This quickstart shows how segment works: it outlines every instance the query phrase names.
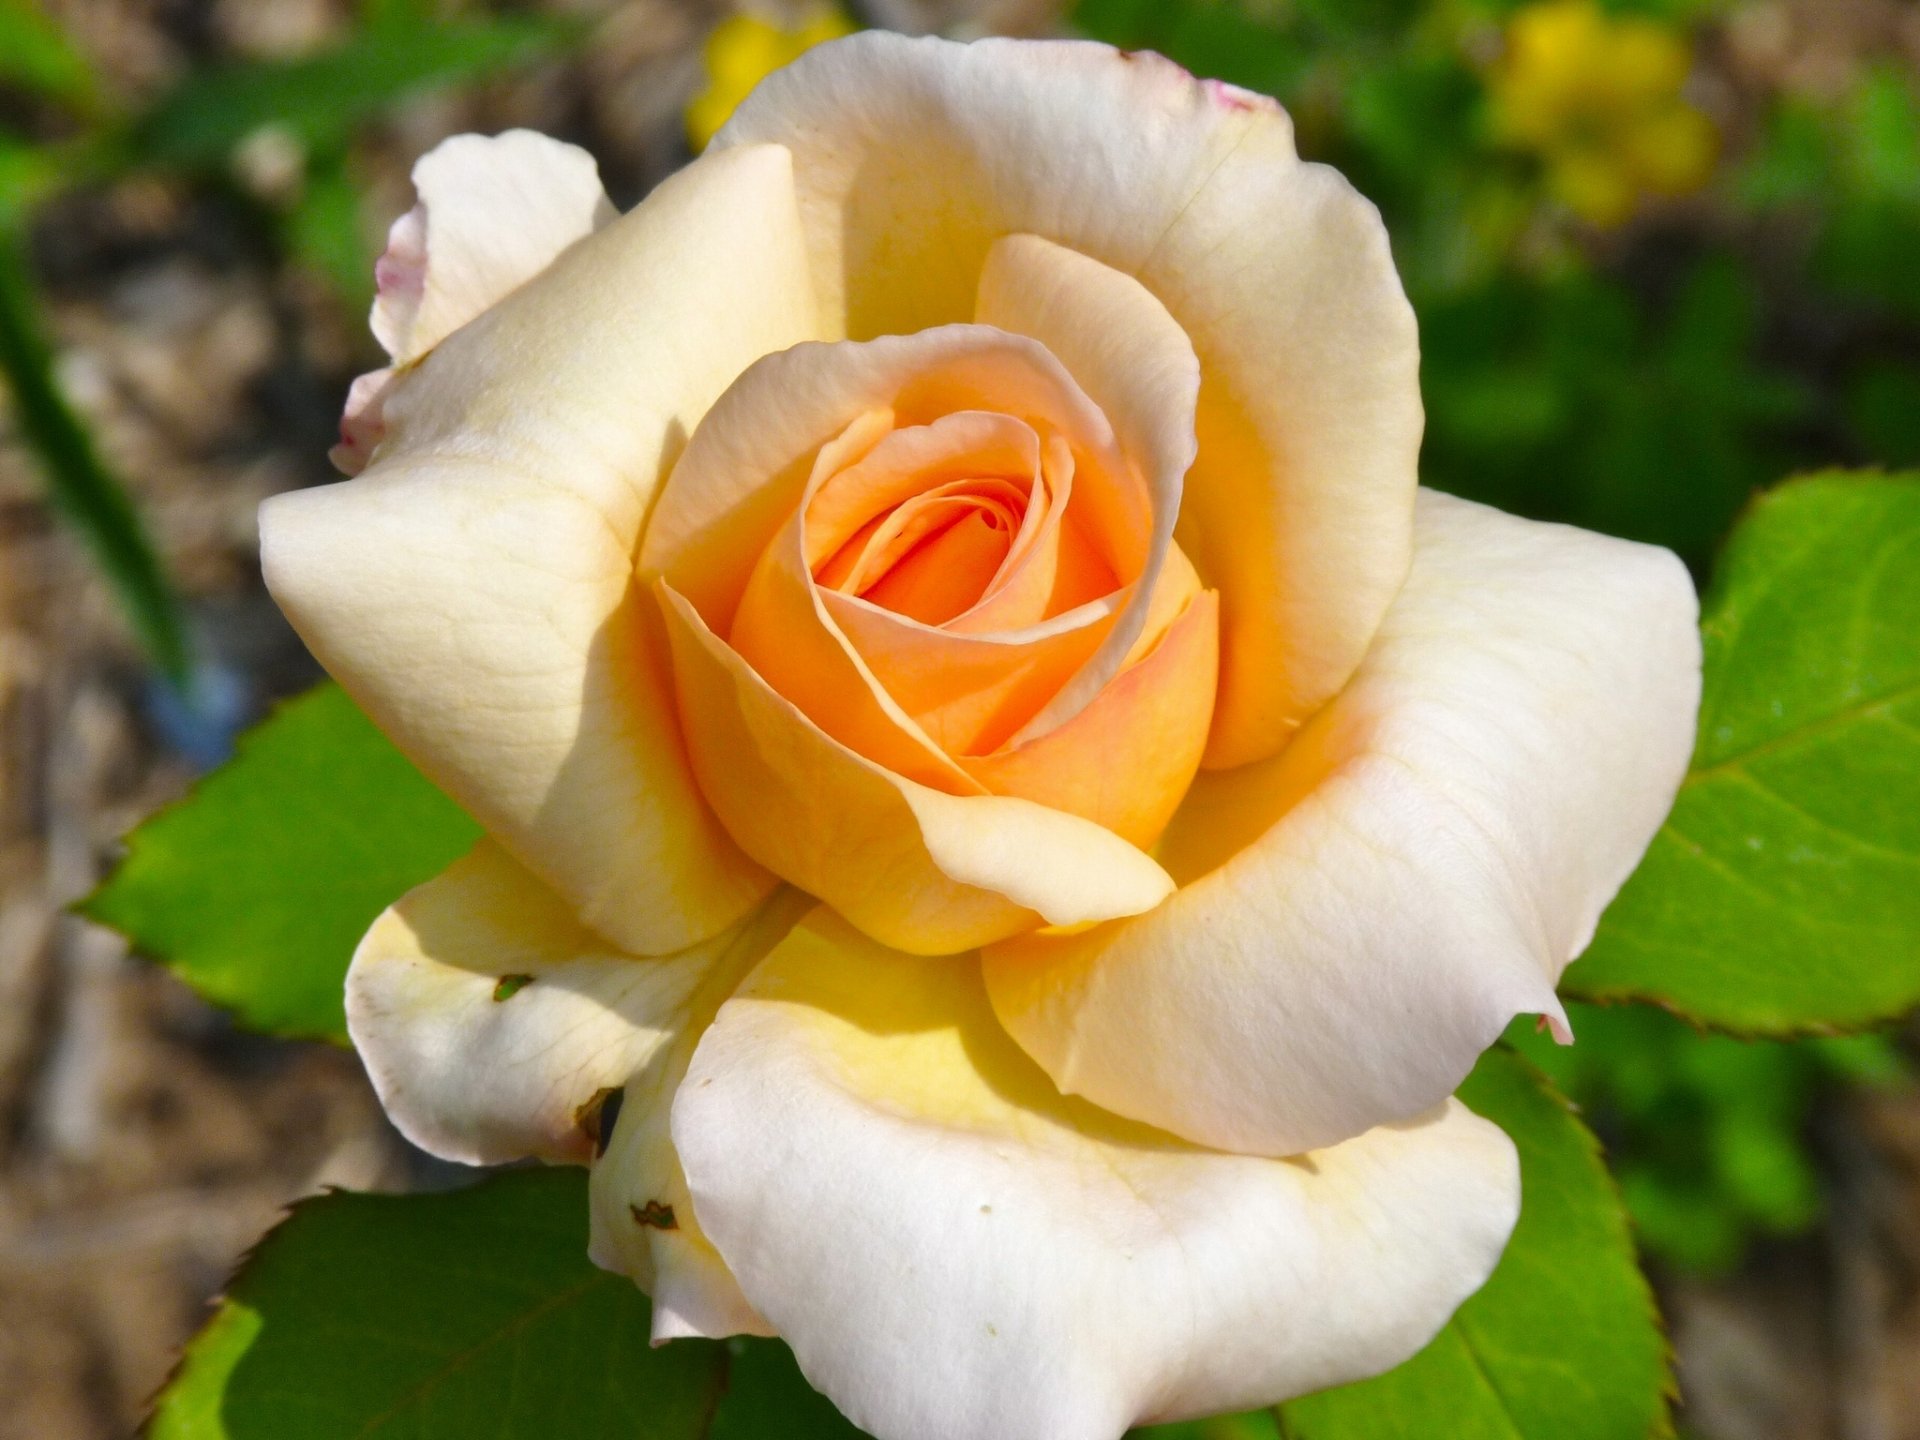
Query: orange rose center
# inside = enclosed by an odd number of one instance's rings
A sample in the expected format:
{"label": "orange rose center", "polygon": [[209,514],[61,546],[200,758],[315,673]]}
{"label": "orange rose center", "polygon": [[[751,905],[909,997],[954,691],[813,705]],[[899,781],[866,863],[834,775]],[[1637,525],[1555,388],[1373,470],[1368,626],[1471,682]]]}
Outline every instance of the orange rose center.
{"label": "orange rose center", "polygon": [[[892,774],[950,795],[1012,795],[1094,820],[1137,844],[1151,844],[1189,784],[1204,746],[1217,682],[1218,606],[1176,544],[1153,575],[1145,577],[1151,516],[1143,479],[1105,421],[1048,358],[1012,338],[981,330],[951,360],[916,377],[891,400],[843,419],[833,437],[789,461],[791,510],[752,527],[760,549],[733,604],[718,596],[709,609],[716,633],[769,687],[835,742]],[[703,467],[736,464],[703,429],[676,471],[675,482],[699,490]],[[1138,596],[1126,644],[1107,645]]]}

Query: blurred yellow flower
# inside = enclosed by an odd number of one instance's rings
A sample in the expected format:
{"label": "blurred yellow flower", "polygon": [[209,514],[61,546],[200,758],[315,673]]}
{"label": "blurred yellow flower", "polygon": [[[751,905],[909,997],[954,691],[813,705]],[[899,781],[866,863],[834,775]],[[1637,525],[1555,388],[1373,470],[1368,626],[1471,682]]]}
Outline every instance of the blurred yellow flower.
{"label": "blurred yellow flower", "polygon": [[1624,222],[1642,195],[1680,195],[1704,185],[1712,170],[1719,137],[1708,118],[1681,98],[1692,55],[1685,39],[1653,19],[1609,15],[1592,0],[1546,0],[1519,10],[1509,23],[1504,54],[1489,79],[1496,133],[1508,145],[1537,154],[1544,161],[1549,189],[1581,218],[1606,227]]}
{"label": "blurred yellow flower", "polygon": [[853,33],[856,28],[836,7],[830,5],[811,8],[797,26],[780,25],[754,14],[738,13],[719,23],[707,38],[703,55],[707,84],[687,108],[686,119],[689,137],[696,151],[704,148],[740,103],[764,77],[819,44]]}

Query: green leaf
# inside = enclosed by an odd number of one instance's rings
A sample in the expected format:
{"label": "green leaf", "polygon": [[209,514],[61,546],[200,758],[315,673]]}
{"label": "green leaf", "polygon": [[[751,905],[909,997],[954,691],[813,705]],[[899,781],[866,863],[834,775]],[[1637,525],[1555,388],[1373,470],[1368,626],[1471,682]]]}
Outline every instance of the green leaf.
{"label": "green leaf", "polygon": [[1533,1016],[1520,1017],[1508,1028],[1507,1041],[1547,1073],[1613,1147],[1613,1165],[1642,1250],[1679,1269],[1718,1274],[1738,1264],[1751,1242],[1766,1234],[1793,1234],[1817,1219],[1818,1171],[1802,1139],[1819,1097],[1839,1085],[1893,1085],[1902,1081],[1907,1068],[1889,1037],[1873,1034],[1806,1040],[1760,1040],[1700,1029],[1652,1005],[1589,1006],[1569,1002],[1567,1009],[1578,1044],[1563,1048],[1536,1030]]}
{"label": "green leaf", "polygon": [[807,1385],[789,1348],[780,1341],[739,1339],[727,1343],[729,1361],[725,1396],[701,1440],[834,1440],[861,1440],[866,1435],[841,1415],[831,1402]]}
{"label": "green leaf", "polygon": [[497,1175],[469,1189],[425,1198],[336,1194],[305,1202],[259,1245],[160,1396],[147,1432],[151,1440],[340,1440],[344,1437],[467,1440],[475,1435],[538,1436],[543,1440],[691,1440],[704,1435],[726,1380],[727,1348],[708,1341],[650,1349],[648,1303],[628,1279],[595,1269],[586,1258],[587,1201],[584,1171],[528,1170]]}
{"label": "green leaf", "polygon": [[334,50],[293,60],[235,65],[198,72],[186,78],[133,127],[129,138],[132,156],[147,163],[193,167],[220,166],[237,145],[268,125],[317,150],[338,149],[362,121],[410,95],[477,79],[564,50],[587,33],[579,21],[499,16],[489,19],[390,21],[368,29]]}
{"label": "green leaf", "polygon": [[1635,1261],[1625,1216],[1593,1136],[1540,1073],[1511,1051],[1497,1048],[1485,1055],[1459,1094],[1469,1107],[1504,1128],[1519,1148],[1524,1200],[1517,1229],[1494,1275],[1419,1355],[1386,1375],[1290,1403],[1280,1413],[1287,1440],[1428,1440],[1442,1432],[1451,1440],[1628,1440],[1670,1434],[1666,1400],[1671,1388],[1667,1349],[1649,1288]]}
{"label": "green leaf", "polygon": [[82,907],[85,915],[121,930],[141,952],[161,961],[206,997],[231,1008],[250,1026],[282,1034],[345,1040],[341,984],[355,944],[384,907],[461,856],[479,838],[478,826],[415,770],[337,687],[328,683],[287,705],[242,740],[236,758],[203,781],[191,796],[134,831],[125,863]]}
{"label": "green leaf", "polygon": [[54,507],[81,535],[114,588],[136,632],[155,665],[176,684],[186,679],[188,653],[180,605],[131,501],[100,458],[87,429],[61,393],[54,376],[52,352],[46,340],[20,234],[5,213],[0,213],[0,372],[11,392],[19,431],[40,462]]}
{"label": "green leaf", "polygon": [[281,233],[287,249],[297,260],[330,282],[346,310],[357,315],[365,313],[373,301],[376,246],[371,243],[362,218],[360,200],[362,189],[350,174],[342,156],[321,157],[310,167],[300,200],[281,218]]}
{"label": "green leaf", "polygon": [[[647,1302],[626,1279],[595,1270],[585,1257],[587,1202],[584,1171],[510,1171],[453,1194],[406,1198],[335,1194],[306,1202],[256,1250],[156,1403],[149,1440],[335,1440],[342,1436],[459,1440],[481,1433],[581,1440],[618,1435],[657,1440],[856,1440],[860,1433],[806,1385],[787,1348],[773,1340],[685,1341],[650,1350]],[[1422,1355],[1386,1376],[1286,1406],[1277,1433],[1301,1440],[1428,1440],[1440,1415],[1452,1440],[1620,1440],[1664,1432],[1665,1347],[1595,1142],[1541,1077],[1510,1051],[1491,1052],[1462,1090],[1468,1103],[1512,1133],[1521,1152],[1526,1200],[1518,1230],[1496,1275]],[[1273,1417],[1249,1415],[1140,1432],[1170,1440],[1271,1440]]]}
{"label": "green leaf", "polygon": [[1673,813],[1602,922],[1588,954],[1568,972],[1564,991],[1589,1000],[1653,1000],[1703,1023],[1768,1034],[1860,1025],[1909,1009],[1920,999],[1920,590],[1920,483],[1913,478],[1834,473],[1784,484],[1756,504],[1729,546],[1704,611],[1705,687],[1696,752]]}
{"label": "green leaf", "polygon": [[860,1440],[862,1434],[805,1383],[786,1345],[771,1340],[681,1341],[652,1349],[648,1300],[626,1277],[598,1270],[587,1259],[585,1171],[538,1169],[499,1173],[459,1192],[414,1197],[332,1194],[304,1202],[256,1248],[156,1401],[146,1440],[470,1440],[474,1435],[537,1436],[545,1440]]}

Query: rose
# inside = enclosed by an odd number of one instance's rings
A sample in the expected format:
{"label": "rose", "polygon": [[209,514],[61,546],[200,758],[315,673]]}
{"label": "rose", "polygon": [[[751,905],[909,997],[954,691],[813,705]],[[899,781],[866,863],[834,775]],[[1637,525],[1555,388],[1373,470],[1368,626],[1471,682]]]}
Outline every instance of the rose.
{"label": "rose", "polygon": [[416,169],[420,206],[394,226],[373,320],[396,365],[359,385],[342,434],[353,482],[273,499],[262,513],[267,580],[315,653],[394,739],[490,832],[475,853],[395,905],[367,934],[348,977],[349,1025],[390,1115],[426,1149],[479,1164],[530,1154],[592,1163],[593,1255],[651,1289],[656,1337],[776,1331],[852,1420],[884,1439],[1115,1436],[1130,1423],[1256,1405],[1380,1370],[1412,1354],[1492,1269],[1520,1198],[1510,1142],[1447,1095],[1515,1013],[1565,1024],[1552,990],[1669,806],[1687,757],[1699,682],[1692,589],[1671,555],[1417,491],[1416,333],[1375,212],[1332,171],[1296,160],[1285,115],[1265,99],[1094,45],[910,41],[874,34],[822,47],[765,83],[702,158],[617,220],[580,153],[527,134],[451,140]]}

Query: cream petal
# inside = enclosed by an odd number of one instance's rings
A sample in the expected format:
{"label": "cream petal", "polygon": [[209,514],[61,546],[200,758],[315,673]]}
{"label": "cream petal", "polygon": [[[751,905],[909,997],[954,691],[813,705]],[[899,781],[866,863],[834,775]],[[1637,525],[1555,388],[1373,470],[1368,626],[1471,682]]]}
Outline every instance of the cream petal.
{"label": "cream petal", "polygon": [[1272,1156],[1320,1146],[1420,1113],[1452,1090],[1515,1014],[1540,1012],[1565,1029],[1553,986],[1641,855],[1671,804],[1690,754],[1700,684],[1696,599],[1687,573],[1670,552],[1526,520],[1423,490],[1413,571],[1358,675],[1282,755],[1254,770],[1200,777],[1157,852],[1182,888],[1154,913],[1074,935],[1023,937],[988,951],[984,973],[1001,1020],[1063,1089],[1205,1144]]}
{"label": "cream petal", "polygon": [[[470,855],[384,912],[358,947],[347,977],[348,1028],[387,1114],[410,1141],[443,1158],[483,1166],[534,1156],[557,1162],[592,1163],[604,1144],[610,1094],[623,1096],[612,1145],[593,1173],[595,1258],[672,1300],[667,1311],[713,1335],[764,1329],[695,1222],[668,1132],[669,1105],[698,1038],[725,996],[813,903],[784,890],[751,918],[715,939],[673,956],[638,958],[618,952],[575,920],[566,904],[491,842],[483,841]],[[671,1210],[627,1209],[628,1197],[643,1192]]]}
{"label": "cream petal", "polygon": [[1520,1177],[1510,1141],[1454,1102],[1415,1124],[1377,1129],[1342,1146],[1289,1161],[1207,1152],[1060,1095],[994,1022],[975,967],[962,957],[924,960],[885,950],[823,910],[797,926],[723,1008],[701,1042],[673,1108],[672,1126],[701,1222],[756,1307],[791,1345],[807,1378],[878,1440],[1116,1440],[1129,1424],[1250,1408],[1380,1371],[1415,1353],[1492,1270],[1518,1213]]}
{"label": "cream petal", "polygon": [[1077,42],[982,41],[969,45],[871,32],[815,49],[762,84],[719,135],[716,146],[776,141],[792,147],[824,323],[856,338],[913,331],[967,317],[991,248],[1009,234],[1038,235],[1137,278],[1188,335],[1201,366],[1197,460],[1187,478],[1178,536],[1222,604],[1222,685],[1207,762],[1220,767],[1267,757],[1352,674],[1407,570],[1421,417],[1416,331],[1377,212],[1333,170],[1297,161],[1287,116],[1262,96],[1196,80],[1163,58]]}
{"label": "cream petal", "polygon": [[744,850],[788,882],[834,905],[864,930],[915,954],[948,954],[1044,924],[1073,925],[1149,909],[1170,894],[1173,883],[1152,859],[1119,837],[1079,817],[1007,796],[944,794],[884,769],[832,739],[715,636],[693,605],[663,581],[658,586],[671,645],[683,726],[702,791]]}
{"label": "cream petal", "polygon": [[262,563],[270,589],[316,656],[413,760],[598,930],[633,953],[670,953],[725,928],[766,895],[773,881],[737,851],[702,803],[682,751],[653,600],[633,586],[633,559],[651,494],[709,404],[757,357],[807,338],[815,325],[786,151],[763,146],[701,159],[661,186],[641,207],[570,249],[543,273],[437,347],[386,404],[387,439],[375,463],[355,481],[275,497],[261,509]]}
{"label": "cream petal", "polygon": [[374,335],[398,366],[417,360],[446,337],[542,271],[564,250],[618,215],[602,188],[595,159],[585,150],[528,130],[510,130],[494,137],[463,133],[446,140],[415,162],[412,178],[418,199],[415,207],[393,223],[386,250],[376,265],[377,294],[370,320]]}

